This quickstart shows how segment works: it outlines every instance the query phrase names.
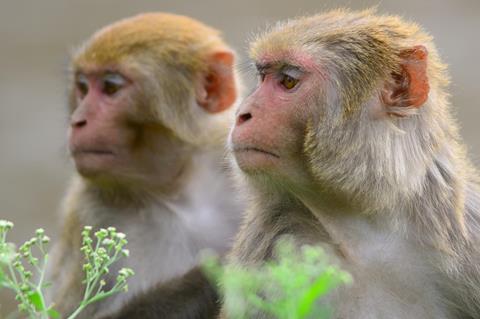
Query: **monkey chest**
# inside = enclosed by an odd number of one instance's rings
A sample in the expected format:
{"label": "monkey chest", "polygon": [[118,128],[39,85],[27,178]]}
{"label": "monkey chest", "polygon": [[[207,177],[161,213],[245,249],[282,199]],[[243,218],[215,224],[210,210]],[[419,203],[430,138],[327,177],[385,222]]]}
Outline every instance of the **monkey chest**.
{"label": "monkey chest", "polygon": [[109,285],[114,283],[118,270],[124,267],[132,268],[135,272],[135,277],[129,281],[129,287],[128,292],[116,295],[100,306],[101,315],[113,313],[134,296],[148,289],[154,285],[165,282],[173,278],[184,274],[198,263],[198,253],[205,245],[191,234],[182,222],[165,214],[162,218],[152,218],[148,216],[144,219],[136,218],[135,222],[124,220],[117,220],[116,227],[127,235],[128,241],[127,247],[130,252],[130,256],[113,265],[108,280]]}
{"label": "monkey chest", "polygon": [[437,285],[437,276],[433,267],[428,261],[428,252],[422,250],[422,248],[397,236],[389,234],[380,235],[376,235],[350,244],[350,249],[347,248],[347,255],[341,259],[342,267],[350,272],[353,278],[352,284],[343,287],[334,292],[329,298],[328,302],[332,304],[335,314],[333,318],[340,319],[368,318],[375,319],[391,318],[406,319],[440,319],[455,318],[449,312],[447,306],[442,303],[442,297]]}

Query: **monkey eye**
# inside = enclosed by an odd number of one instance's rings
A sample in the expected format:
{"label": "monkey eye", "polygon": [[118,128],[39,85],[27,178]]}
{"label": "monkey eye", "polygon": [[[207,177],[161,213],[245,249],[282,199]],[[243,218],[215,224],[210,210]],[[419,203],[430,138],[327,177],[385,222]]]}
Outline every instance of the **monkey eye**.
{"label": "monkey eye", "polygon": [[122,75],[116,73],[106,74],[103,80],[102,87],[102,92],[107,95],[111,96],[118,92],[120,89],[124,87],[127,81],[126,80]]}
{"label": "monkey eye", "polygon": [[285,65],[280,71],[278,75],[278,79],[279,83],[283,88],[287,90],[291,90],[296,87],[299,82],[301,77],[304,75],[304,71],[302,70],[298,67],[290,65]]}
{"label": "monkey eye", "polygon": [[75,83],[75,85],[79,93],[81,98],[85,97],[88,93],[89,89],[88,80],[85,75],[80,74],[80,75],[77,76]]}
{"label": "monkey eye", "polygon": [[292,89],[298,84],[299,80],[287,74],[282,74],[280,81],[280,83],[285,89],[290,90]]}

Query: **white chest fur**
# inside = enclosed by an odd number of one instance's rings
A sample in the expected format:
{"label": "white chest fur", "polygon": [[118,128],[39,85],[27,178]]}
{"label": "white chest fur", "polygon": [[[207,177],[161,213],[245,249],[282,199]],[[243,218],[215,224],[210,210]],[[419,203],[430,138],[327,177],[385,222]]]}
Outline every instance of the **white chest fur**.
{"label": "white chest fur", "polygon": [[225,253],[231,245],[241,217],[241,208],[232,191],[228,179],[218,164],[207,157],[199,157],[195,163],[195,171],[181,193],[172,198],[160,198],[150,206],[134,212],[129,211],[112,213],[108,210],[102,212],[102,208],[98,206],[97,216],[103,214],[103,225],[96,225],[100,227],[115,226],[118,230],[126,234],[129,242],[127,247],[130,251],[130,257],[115,265],[111,272],[110,282],[114,281],[116,272],[123,267],[131,267],[136,273],[135,277],[130,280],[128,293],[118,295],[114,298],[110,298],[109,302],[101,306],[102,314],[110,313],[116,310],[128,299],[156,283],[160,283],[185,273],[197,264],[199,260],[199,254],[202,250],[209,249],[213,250],[220,254]]}
{"label": "white chest fur", "polygon": [[437,276],[430,260],[431,256],[428,250],[398,230],[388,229],[384,225],[378,227],[364,219],[348,218],[333,226],[339,242],[346,248],[347,254],[343,267],[351,273],[354,279],[352,284],[335,292],[329,299],[335,310],[334,318],[343,319],[366,318],[379,319],[388,318],[411,319],[432,319],[453,318],[448,312],[436,284]]}

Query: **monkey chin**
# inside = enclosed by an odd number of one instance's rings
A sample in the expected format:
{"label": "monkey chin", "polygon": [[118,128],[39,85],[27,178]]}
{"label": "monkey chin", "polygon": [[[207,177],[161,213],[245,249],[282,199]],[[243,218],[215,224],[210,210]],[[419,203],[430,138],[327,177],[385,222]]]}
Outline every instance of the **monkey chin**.
{"label": "monkey chin", "polygon": [[239,147],[234,149],[234,154],[236,162],[242,171],[247,172],[267,172],[274,169],[278,166],[278,162],[280,158],[277,154],[254,147]]}
{"label": "monkey chin", "polygon": [[73,155],[73,159],[77,172],[83,177],[91,179],[113,175],[118,165],[118,160],[116,156],[112,153],[108,152],[81,152]]}

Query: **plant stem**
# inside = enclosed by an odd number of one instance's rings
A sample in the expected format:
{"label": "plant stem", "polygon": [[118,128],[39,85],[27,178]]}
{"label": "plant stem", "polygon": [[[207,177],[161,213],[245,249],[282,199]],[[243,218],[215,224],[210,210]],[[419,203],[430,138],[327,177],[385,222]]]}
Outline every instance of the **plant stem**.
{"label": "plant stem", "polygon": [[86,305],[83,305],[83,302],[82,305],[81,305],[66,319],[72,319],[76,318],[79,314],[80,313],[85,309]]}

